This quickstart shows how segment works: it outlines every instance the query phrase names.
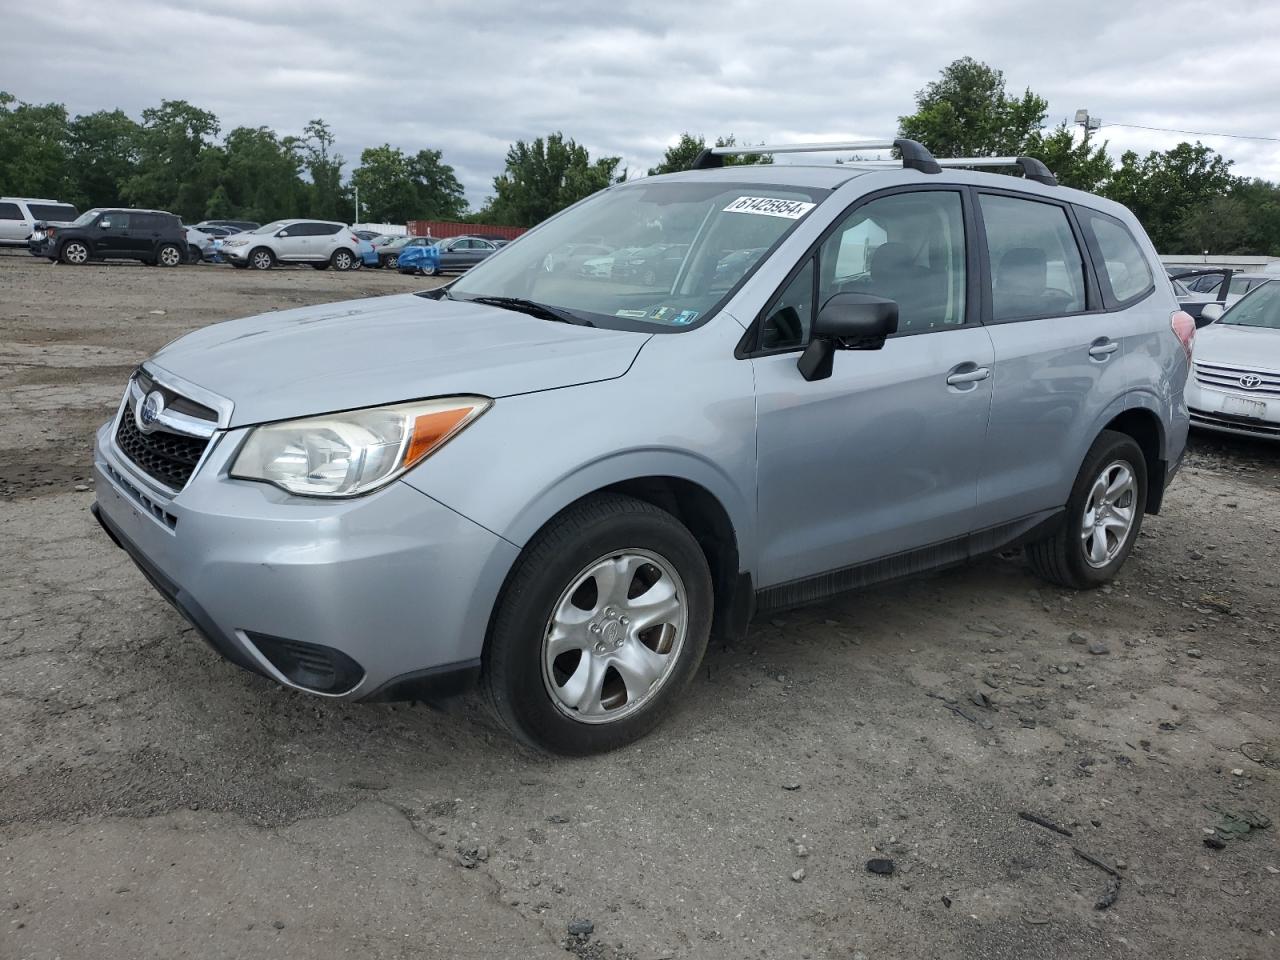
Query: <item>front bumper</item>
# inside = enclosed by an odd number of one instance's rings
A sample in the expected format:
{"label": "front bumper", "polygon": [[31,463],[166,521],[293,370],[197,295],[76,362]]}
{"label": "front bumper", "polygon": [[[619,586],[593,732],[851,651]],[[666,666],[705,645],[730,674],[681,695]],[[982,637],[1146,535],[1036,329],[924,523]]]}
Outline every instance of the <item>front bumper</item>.
{"label": "front bumper", "polygon": [[246,244],[242,246],[228,247],[224,245],[217,248],[216,252],[220,257],[229,262],[246,262],[248,257],[250,246]]}
{"label": "front bumper", "polygon": [[[1252,394],[1247,390],[1227,391],[1207,387],[1196,381],[1194,371],[1186,386],[1186,401],[1192,426],[1218,432],[1263,439],[1280,440],[1280,397]],[[1241,409],[1242,401],[1252,412]]]}
{"label": "front bumper", "polygon": [[294,497],[265,484],[227,479],[226,469],[244,431],[232,430],[216,437],[206,459],[180,494],[165,491],[132,464],[111,441],[114,420],[99,430],[95,443],[96,517],[113,540],[126,551],[149,580],[224,657],[245,668],[306,692],[347,699],[429,698],[453,692],[476,678],[489,616],[517,550],[507,542],[400,481],[368,496],[342,502]]}

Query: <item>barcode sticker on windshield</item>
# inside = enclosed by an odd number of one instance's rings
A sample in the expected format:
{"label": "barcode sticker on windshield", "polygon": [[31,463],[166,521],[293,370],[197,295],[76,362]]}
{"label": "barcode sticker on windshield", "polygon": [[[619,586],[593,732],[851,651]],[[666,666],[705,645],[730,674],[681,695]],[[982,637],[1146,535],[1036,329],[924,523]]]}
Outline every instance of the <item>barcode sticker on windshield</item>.
{"label": "barcode sticker on windshield", "polygon": [[723,212],[732,212],[771,216],[798,220],[816,205],[814,203],[766,197],[756,197],[744,196],[738,198],[725,207]]}

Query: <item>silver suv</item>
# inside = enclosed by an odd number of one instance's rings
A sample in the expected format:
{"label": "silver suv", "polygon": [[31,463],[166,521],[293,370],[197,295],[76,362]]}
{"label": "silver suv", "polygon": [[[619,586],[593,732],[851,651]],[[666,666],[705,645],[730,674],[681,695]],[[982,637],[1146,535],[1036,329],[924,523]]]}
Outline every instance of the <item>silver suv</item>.
{"label": "silver suv", "polygon": [[279,264],[306,263],[320,270],[332,266],[339,271],[357,268],[361,263],[360,240],[345,224],[325,221],[294,219],[277,221],[224,239],[218,246],[219,253],[235,267],[267,270]]}
{"label": "silver suv", "polygon": [[[1183,395],[1195,325],[1178,307],[1150,242],[1127,209],[1058,185],[1038,161],[1013,158],[1024,179],[974,172],[899,140],[903,160],[827,166],[721,166],[722,147],[687,172],[617,184],[560,213],[442,290],[283,311],[207,327],[166,346],[133,375],[115,418],[97,433],[97,517],[152,581],[224,656],[279,683],[332,698],[438,697],[479,679],[501,721],[526,741],[559,753],[587,753],[631,742],[676,708],[712,636],[742,636],[754,612],[799,604],[1021,544],[1036,572],[1063,587],[1091,588],[1115,576],[1178,466],[1189,426]],[[679,249],[671,272],[547,270],[588,242],[615,250]],[[890,145],[839,144],[847,152]]]}

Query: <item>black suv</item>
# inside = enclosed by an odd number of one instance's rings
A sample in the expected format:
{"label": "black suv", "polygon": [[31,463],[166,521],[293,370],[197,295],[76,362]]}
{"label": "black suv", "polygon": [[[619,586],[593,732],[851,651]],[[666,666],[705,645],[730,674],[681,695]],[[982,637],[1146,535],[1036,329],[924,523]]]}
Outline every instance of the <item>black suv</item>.
{"label": "black suv", "polygon": [[96,208],[86,212],[69,224],[37,222],[28,243],[31,254],[73,265],[80,265],[94,259],[136,259],[152,265],[176,266],[187,260],[186,230],[177,216],[163,211],[132,209]]}

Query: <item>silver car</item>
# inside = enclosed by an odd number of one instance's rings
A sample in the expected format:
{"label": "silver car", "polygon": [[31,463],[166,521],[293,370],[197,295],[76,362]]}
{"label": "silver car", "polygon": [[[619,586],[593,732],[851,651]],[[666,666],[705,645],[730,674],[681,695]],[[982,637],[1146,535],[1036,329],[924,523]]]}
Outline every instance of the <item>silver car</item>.
{"label": "silver car", "polygon": [[340,271],[355,269],[361,265],[360,239],[344,224],[326,221],[293,219],[276,221],[225,239],[216,247],[221,256],[237,268],[266,270],[278,265],[294,263],[305,263],[322,270],[331,266]]}
{"label": "silver car", "polygon": [[[435,698],[479,680],[498,717],[521,739],[557,753],[587,753],[631,742],[677,708],[711,637],[741,637],[755,612],[800,604],[1022,543],[1033,569],[1059,585],[1088,589],[1114,577],[1181,460],[1188,424],[1183,392],[1195,326],[1179,309],[1138,221],[1120,205],[1056,185],[1041,163],[1019,160],[1025,180],[971,171],[898,140],[905,161],[824,166],[720,166],[721,148],[687,172],[617,184],[560,213],[443,289],[271,313],[201,329],[167,346],[140,367],[96,440],[97,518],[157,587],[227,659],[289,687],[343,699]],[[683,248],[673,276],[591,277],[544,267],[588,242],[621,250],[666,244]]]}

